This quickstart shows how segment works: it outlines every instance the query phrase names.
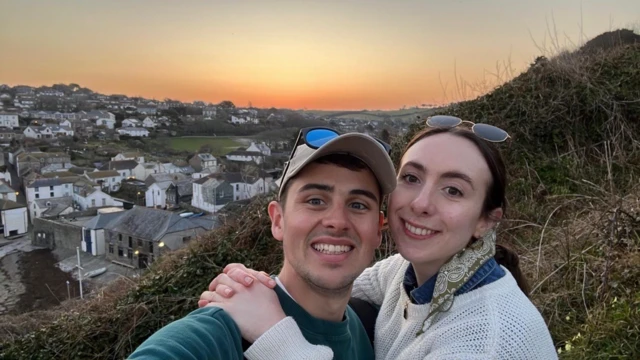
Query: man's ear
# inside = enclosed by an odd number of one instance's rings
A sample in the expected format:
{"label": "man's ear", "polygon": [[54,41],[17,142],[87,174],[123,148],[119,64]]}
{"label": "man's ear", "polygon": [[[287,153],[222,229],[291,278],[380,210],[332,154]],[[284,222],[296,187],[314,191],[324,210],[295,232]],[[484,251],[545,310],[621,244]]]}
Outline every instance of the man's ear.
{"label": "man's ear", "polygon": [[268,211],[271,221],[271,228],[272,234],[275,239],[279,241],[283,241],[283,212],[284,210],[278,201],[271,201],[268,205]]}
{"label": "man's ear", "polygon": [[379,213],[379,225],[377,234],[378,238],[378,242],[376,248],[380,246],[381,245],[382,237],[382,232],[384,225],[385,221],[385,217],[383,212],[381,210]]}

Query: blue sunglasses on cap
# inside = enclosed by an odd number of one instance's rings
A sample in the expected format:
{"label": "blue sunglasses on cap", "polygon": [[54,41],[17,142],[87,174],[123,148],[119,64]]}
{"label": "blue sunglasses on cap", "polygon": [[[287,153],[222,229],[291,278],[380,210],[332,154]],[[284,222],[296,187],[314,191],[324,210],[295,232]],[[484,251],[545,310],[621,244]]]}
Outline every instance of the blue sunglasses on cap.
{"label": "blue sunglasses on cap", "polygon": [[[298,137],[295,143],[289,159],[283,172],[283,175],[286,174],[291,160],[295,154],[296,149],[300,145],[301,141],[309,147],[313,149],[318,149],[330,141],[342,135],[337,131],[333,129],[324,127],[308,127],[300,130]],[[372,137],[374,139],[383,147],[385,151],[389,154],[391,150],[391,146],[382,140]]]}

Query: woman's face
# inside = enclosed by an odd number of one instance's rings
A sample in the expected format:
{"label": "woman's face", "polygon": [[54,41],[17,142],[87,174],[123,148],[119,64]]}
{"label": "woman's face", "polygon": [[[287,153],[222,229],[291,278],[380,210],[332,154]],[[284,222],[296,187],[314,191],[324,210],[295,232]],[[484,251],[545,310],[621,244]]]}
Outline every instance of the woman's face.
{"label": "woman's face", "polygon": [[[490,218],[482,215],[482,209],[486,193],[492,180],[490,171],[487,164],[479,150],[471,141],[448,133],[443,133],[424,138],[411,147],[403,156],[398,174],[398,185],[389,198],[389,223],[393,238],[402,256],[408,260],[416,267],[425,266],[429,269],[438,269],[454,255],[466,246],[473,236],[480,237],[495,223]],[[502,209],[497,209],[492,212],[493,217],[498,218],[502,217]]]}

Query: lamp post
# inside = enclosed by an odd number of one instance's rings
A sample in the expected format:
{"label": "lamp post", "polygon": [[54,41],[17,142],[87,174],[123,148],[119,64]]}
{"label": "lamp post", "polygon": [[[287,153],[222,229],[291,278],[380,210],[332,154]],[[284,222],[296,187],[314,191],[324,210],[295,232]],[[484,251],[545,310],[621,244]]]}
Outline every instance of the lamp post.
{"label": "lamp post", "polygon": [[139,202],[139,197],[141,194],[140,190],[139,192],[138,190],[137,195],[136,205],[140,205]]}

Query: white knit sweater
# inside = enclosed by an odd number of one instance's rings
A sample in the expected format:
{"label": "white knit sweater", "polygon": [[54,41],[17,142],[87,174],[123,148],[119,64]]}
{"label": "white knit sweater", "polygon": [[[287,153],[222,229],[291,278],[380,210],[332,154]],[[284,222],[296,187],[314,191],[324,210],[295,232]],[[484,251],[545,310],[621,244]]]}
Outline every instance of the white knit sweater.
{"label": "white knit sweater", "polygon": [[[505,269],[506,275],[494,282],[467,293],[455,297],[453,305],[448,311],[432,317],[426,322],[425,333],[416,337],[430,309],[430,304],[416,305],[411,303],[402,284],[405,272],[409,263],[398,254],[377,263],[364,271],[354,284],[352,296],[362,299],[381,306],[375,329],[375,349],[376,359],[415,359],[436,360],[471,359],[548,360],[557,359],[557,354],[546,324],[537,309],[520,290],[511,274]],[[307,342],[291,318],[286,318],[261,336],[245,353],[246,358],[255,360],[276,359],[332,359],[332,352],[326,346],[312,345]]]}

